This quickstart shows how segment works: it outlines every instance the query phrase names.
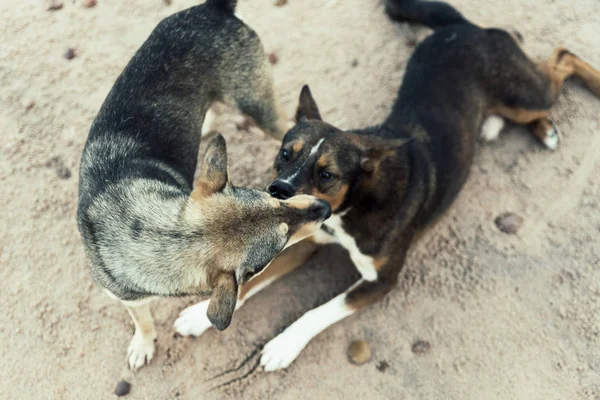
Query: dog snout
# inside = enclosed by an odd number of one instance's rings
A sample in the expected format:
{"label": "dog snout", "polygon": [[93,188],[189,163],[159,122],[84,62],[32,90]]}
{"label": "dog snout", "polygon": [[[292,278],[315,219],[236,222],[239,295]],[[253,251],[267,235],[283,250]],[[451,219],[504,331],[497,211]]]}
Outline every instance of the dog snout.
{"label": "dog snout", "polygon": [[317,199],[314,204],[309,207],[308,211],[310,220],[314,220],[323,221],[327,219],[331,216],[332,212],[331,206],[328,202],[323,200]]}
{"label": "dog snout", "polygon": [[293,186],[289,183],[285,181],[280,180],[276,180],[268,187],[268,191],[270,195],[276,198],[283,200],[287,199],[295,195],[295,190]]}

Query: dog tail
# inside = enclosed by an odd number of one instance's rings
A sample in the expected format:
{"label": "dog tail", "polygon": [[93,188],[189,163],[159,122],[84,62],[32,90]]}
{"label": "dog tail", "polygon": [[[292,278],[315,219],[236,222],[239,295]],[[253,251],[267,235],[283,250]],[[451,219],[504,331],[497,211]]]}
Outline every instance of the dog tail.
{"label": "dog tail", "polygon": [[205,4],[210,7],[214,8],[230,13],[234,13],[237,3],[238,0],[206,0]]}
{"label": "dog tail", "polygon": [[387,14],[394,20],[398,21],[419,23],[435,30],[446,26],[464,24],[471,24],[466,18],[452,6],[446,3],[438,1],[404,0],[385,0],[385,6]]}

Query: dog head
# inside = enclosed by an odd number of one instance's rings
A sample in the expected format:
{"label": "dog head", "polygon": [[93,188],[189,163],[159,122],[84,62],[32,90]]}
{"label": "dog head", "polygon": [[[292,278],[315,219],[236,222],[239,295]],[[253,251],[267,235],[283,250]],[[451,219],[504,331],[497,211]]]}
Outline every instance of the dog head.
{"label": "dog head", "polygon": [[261,271],[285,248],[313,234],[331,214],[331,209],[328,203],[312,196],[304,195],[295,196],[285,200],[273,198],[267,192],[236,187],[229,183],[227,167],[227,156],[225,140],[220,134],[211,141],[206,151],[199,176],[189,200],[185,218],[203,238],[198,256],[202,258],[208,285],[213,291],[208,311],[208,316],[212,324],[219,330],[225,329],[230,323],[237,299],[238,285],[242,284]]}
{"label": "dog head", "polygon": [[334,213],[343,210],[348,197],[359,184],[369,181],[374,184],[373,180],[383,163],[391,158],[402,147],[407,143],[407,139],[387,140],[372,136],[343,131],[323,121],[308,86],[304,86],[301,92],[300,99],[296,114],[296,124],[285,136],[279,153],[274,162],[275,180],[269,185],[268,190],[273,197],[280,199],[290,198],[298,194],[310,194],[329,202]]}

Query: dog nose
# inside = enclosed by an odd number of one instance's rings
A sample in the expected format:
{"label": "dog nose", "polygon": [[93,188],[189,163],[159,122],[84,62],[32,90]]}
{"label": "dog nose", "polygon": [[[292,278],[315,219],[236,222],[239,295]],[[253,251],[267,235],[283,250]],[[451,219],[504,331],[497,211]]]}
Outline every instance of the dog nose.
{"label": "dog nose", "polygon": [[323,221],[329,218],[332,214],[332,210],[330,204],[326,201],[318,199],[314,204],[309,207],[308,211],[310,220],[314,220]]}
{"label": "dog nose", "polygon": [[287,182],[280,180],[276,180],[269,186],[268,191],[273,197],[284,200],[292,197],[295,193],[293,186]]}

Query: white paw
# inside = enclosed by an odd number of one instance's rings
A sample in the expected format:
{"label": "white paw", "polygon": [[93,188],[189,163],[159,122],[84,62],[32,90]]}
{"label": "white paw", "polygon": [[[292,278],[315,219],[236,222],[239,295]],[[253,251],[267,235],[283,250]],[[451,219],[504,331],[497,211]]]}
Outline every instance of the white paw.
{"label": "white paw", "polygon": [[272,372],[277,370],[286,368],[293,362],[308,343],[302,335],[297,335],[288,329],[283,332],[269,342],[264,348],[262,352],[263,353],[260,362],[266,372]]}
{"label": "white paw", "polygon": [[155,340],[155,334],[144,336],[136,332],[133,337],[128,348],[128,360],[129,368],[134,371],[150,362],[154,354],[155,348],[154,338]]}
{"label": "white paw", "polygon": [[215,126],[215,122],[217,118],[217,115],[215,111],[211,108],[209,108],[206,113],[204,119],[203,124],[201,130],[201,136],[203,137],[207,135],[211,132],[212,132]]}
{"label": "white paw", "polygon": [[191,306],[183,310],[177,320],[175,321],[174,326],[175,330],[180,334],[184,336],[201,336],[206,330],[212,326],[206,314],[208,309],[209,300],[206,300]]}
{"label": "white paw", "polygon": [[498,116],[494,115],[489,115],[485,120],[481,128],[481,138],[487,141],[492,141],[498,138],[499,135],[505,124],[504,119]]}
{"label": "white paw", "polygon": [[543,142],[546,147],[551,150],[555,150],[557,149],[560,138],[560,132],[557,126],[553,123],[552,124],[552,129],[551,129],[546,132],[546,136]]}

